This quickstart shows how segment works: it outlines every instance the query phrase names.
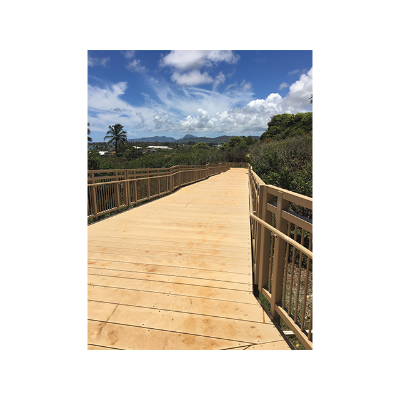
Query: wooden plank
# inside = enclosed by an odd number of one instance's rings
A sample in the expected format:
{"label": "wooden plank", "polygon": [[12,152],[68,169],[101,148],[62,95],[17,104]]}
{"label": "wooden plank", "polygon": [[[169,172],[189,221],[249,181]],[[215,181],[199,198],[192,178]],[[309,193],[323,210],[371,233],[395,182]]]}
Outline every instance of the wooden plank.
{"label": "wooden plank", "polygon": [[120,271],[135,272],[145,274],[154,274],[181,277],[190,277],[198,279],[205,279],[226,282],[251,284],[251,273],[238,273],[222,271],[222,272],[203,269],[178,267],[162,265],[146,264],[135,263],[119,262],[104,260],[96,260],[90,259],[88,262],[89,267],[114,271]]}
{"label": "wooden plank", "polygon": [[220,271],[242,273],[248,273],[249,267],[221,263],[214,263],[198,261],[198,262],[175,259],[158,258],[153,256],[137,256],[121,255],[109,253],[92,252],[88,252],[88,258],[92,260],[117,261],[146,264],[163,265],[178,267],[182,267],[203,269],[207,270]]}
{"label": "wooden plank", "polygon": [[88,285],[88,300],[107,302],[117,304],[133,305],[133,306],[190,313],[195,314],[256,322],[271,321],[256,300],[254,304],[233,302],[216,299],[194,297],[192,296],[183,296],[171,294],[168,296],[162,293],[97,286]]}
{"label": "wooden plank", "polygon": [[122,237],[133,238],[137,237],[152,238],[157,238],[165,240],[169,240],[173,239],[177,242],[184,235],[186,239],[195,240],[199,240],[203,242],[210,243],[214,242],[218,244],[224,244],[245,247],[250,244],[250,238],[246,237],[233,237],[229,235],[229,233],[208,233],[203,231],[193,232],[187,231],[184,233],[177,232],[173,230],[165,230],[157,229],[159,230],[152,229],[144,230],[139,232],[133,228],[117,229],[108,229],[98,228],[95,232],[103,235],[107,234],[114,237]]}
{"label": "wooden plank", "polygon": [[[246,241],[248,238],[247,232],[239,233],[233,227],[226,229],[221,234],[221,230],[217,228],[199,227],[193,226],[192,228],[184,226],[167,226],[159,224],[150,226],[138,224],[137,226],[130,223],[121,223],[115,222],[113,225],[113,232],[136,233],[140,228],[140,233],[154,233],[156,230],[158,234],[167,237],[172,233],[175,235],[206,235],[210,237],[215,237],[228,238],[233,241]],[[99,228],[96,230],[100,230],[100,226]],[[102,228],[104,230],[103,225]]]}
{"label": "wooden plank", "polygon": [[128,350],[213,350],[222,349],[234,345],[239,346],[244,343],[228,340],[211,338],[207,337],[152,329],[134,327],[134,326],[115,324],[88,320],[88,342],[98,345],[118,348]]}
{"label": "wooden plank", "polygon": [[262,337],[268,336],[272,341],[281,339],[277,330],[271,322],[265,323],[259,323],[214,317],[208,317],[201,315],[170,311],[138,307],[90,301],[88,304],[88,319],[93,320],[134,326],[183,333],[244,342],[249,344],[262,343]]}
{"label": "wooden plank", "polygon": [[168,243],[170,246],[173,242],[178,246],[186,246],[189,248],[199,248],[206,249],[211,247],[217,249],[221,249],[226,250],[228,247],[230,252],[232,248],[242,253],[249,252],[249,246],[245,243],[231,243],[227,241],[217,240],[213,240],[197,236],[193,238],[182,237],[177,241],[171,236],[167,238],[161,237],[156,237],[153,235],[140,235],[140,233],[127,235],[123,232],[119,234],[113,233],[108,233],[106,229],[105,231],[92,233],[89,237],[93,238],[93,240],[98,237],[107,237],[107,240],[118,241],[125,241],[130,243],[137,242],[145,244],[154,242],[155,243]]}
{"label": "wooden plank", "polygon": [[199,286],[219,288],[224,289],[239,290],[247,292],[252,290],[251,284],[247,283],[228,282],[220,280],[201,279],[190,277],[184,277],[180,276],[149,273],[142,273],[134,271],[123,271],[100,268],[88,267],[89,280],[91,275],[126,278],[131,279],[145,280],[157,282],[168,282],[178,284],[185,284]]}
{"label": "wooden plank", "polygon": [[286,342],[285,340],[281,339],[282,340],[270,342],[257,345],[250,346],[245,349],[247,350],[290,350],[290,348]]}
{"label": "wooden plank", "polygon": [[99,275],[88,275],[88,285],[112,287],[125,289],[149,291],[150,292],[162,293],[168,296],[170,294],[203,298],[222,300],[243,303],[252,304],[254,300],[254,297],[251,292],[245,292],[237,290],[225,289],[200,286],[185,284],[180,284],[169,282],[163,282],[151,281],[143,279],[130,279],[115,277],[111,277]]}
{"label": "wooden plank", "polygon": [[228,265],[248,266],[251,262],[250,254],[246,259],[238,259],[233,257],[221,256],[218,257],[210,255],[201,255],[175,251],[169,250],[171,251],[157,251],[155,252],[145,248],[139,249],[135,249],[122,245],[122,246],[114,242],[114,246],[110,245],[88,245],[88,252],[98,252],[110,254],[116,254],[144,257],[155,254],[158,258],[202,262],[218,263],[224,265]]}
{"label": "wooden plank", "polygon": [[188,242],[184,243],[179,243],[172,241],[157,241],[140,239],[132,239],[109,237],[106,236],[94,238],[92,234],[90,239],[88,241],[88,245],[96,245],[113,247],[114,244],[123,247],[128,247],[132,249],[144,249],[157,252],[160,251],[171,251],[171,245],[173,242],[175,251],[182,253],[205,255],[209,255],[215,257],[233,257],[237,259],[243,259],[247,260],[251,255],[249,249],[245,248],[238,248],[230,246],[223,246],[203,245],[199,243]]}

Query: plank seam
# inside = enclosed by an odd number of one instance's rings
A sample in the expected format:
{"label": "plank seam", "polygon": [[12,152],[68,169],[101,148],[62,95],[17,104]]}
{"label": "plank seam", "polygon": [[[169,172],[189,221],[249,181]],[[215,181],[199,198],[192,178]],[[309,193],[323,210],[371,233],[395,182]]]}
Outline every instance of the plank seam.
{"label": "plank seam", "polygon": [[192,296],[180,294],[171,293],[163,292],[158,292],[146,290],[138,289],[125,288],[112,286],[98,285],[89,283],[88,286],[99,287],[111,288],[123,290],[128,290],[144,292],[151,293],[165,294],[165,295],[169,296],[169,295],[186,297],[199,298],[211,300],[225,301],[227,302],[243,304],[248,304],[253,305],[254,303],[241,302],[237,301],[220,299],[210,298],[206,297]]}
{"label": "plank seam", "polygon": [[[179,331],[173,331],[165,329],[147,327],[143,326],[133,325],[115,322],[108,322],[108,324],[120,325],[139,328],[144,329],[160,331],[174,333],[200,337],[204,337],[212,339],[217,339],[222,340],[231,341],[239,343],[243,343],[243,345],[245,345],[249,344],[250,346],[259,344],[260,343],[256,343],[247,341],[231,339],[222,338],[220,337],[203,335],[190,333]],[[88,321],[99,322],[103,322],[105,321],[93,319],[88,318]]]}
{"label": "plank seam", "polygon": [[[159,257],[155,257],[151,255],[152,253],[148,255],[134,254],[130,254],[118,253],[107,251],[108,252],[94,251],[90,251],[94,253],[106,254],[110,254],[120,256],[135,257],[139,257],[157,259],[162,259],[164,260],[165,258]],[[217,264],[225,267],[225,266],[229,267],[232,266],[246,268],[250,265],[230,264],[232,263],[220,264],[218,262],[208,261],[198,260],[200,261],[193,261],[189,259],[187,259],[181,258],[180,261],[193,262],[203,262],[207,264]],[[97,246],[89,245],[88,248],[99,247],[105,247],[103,246]],[[175,258],[166,258],[167,261],[168,260],[175,260]],[[251,260],[250,258],[247,260],[249,264],[251,264]]]}
{"label": "plank seam", "polygon": [[251,293],[251,290],[233,289],[218,287],[203,285],[199,285],[187,283],[174,282],[170,282],[160,281],[152,279],[143,279],[137,278],[123,277],[111,275],[106,275],[102,274],[98,275],[94,273],[88,273],[88,275],[94,275],[98,277],[110,277],[122,279],[128,279],[140,281],[153,282],[165,283],[169,284],[178,285],[192,286],[210,288],[214,289],[229,290],[248,293]]}
{"label": "plank seam", "polygon": [[[114,248],[130,250],[137,251],[145,251],[145,249],[136,248],[128,247],[123,247],[106,245],[88,244],[88,248],[91,247],[98,247],[102,248],[106,247],[111,249]],[[224,256],[219,255],[203,254],[187,252],[185,252],[181,254],[187,255],[211,257],[215,258],[216,257],[240,260],[245,260],[245,258],[240,258]],[[147,250],[148,253],[148,251],[173,253],[179,253],[179,251],[164,250],[160,251],[158,250]],[[119,244],[121,243],[115,242],[111,242],[109,241],[105,243],[115,243]],[[250,252],[248,256],[246,256],[248,261],[249,258]],[[232,265],[237,265],[235,264],[229,264]],[[114,254],[116,253],[111,253]]]}
{"label": "plank seam", "polygon": [[[220,316],[207,314],[196,313],[187,311],[183,311],[168,309],[156,308],[130,304],[118,303],[120,305],[123,306],[143,308],[151,310],[157,310],[171,312],[175,312],[184,314],[197,315],[201,316],[217,318],[221,319],[225,319],[244,322],[254,323],[262,325],[268,324],[273,326],[273,322],[271,321],[264,322],[251,320]],[[88,301],[99,303],[113,304],[117,304],[117,303],[101,300],[88,299]]]}
{"label": "plank seam", "polygon": [[[95,269],[108,270],[112,270],[124,272],[131,272],[135,273],[148,274],[166,276],[180,277],[189,279],[193,279],[206,280],[220,282],[232,283],[236,284],[249,285],[251,286],[251,283],[240,282],[232,281],[228,281],[217,279],[207,278],[193,277],[171,274],[166,274],[151,272],[136,271],[130,270],[123,270],[115,268],[111,268],[88,266],[88,268]],[[170,267],[173,268],[177,268],[175,267]],[[94,264],[89,264],[92,265]]]}
{"label": "plank seam", "polygon": [[[115,262],[121,262],[123,263],[134,264],[160,266],[170,267],[186,269],[191,269],[203,271],[210,271],[228,273],[238,274],[242,275],[246,275],[247,276],[252,274],[250,273],[246,273],[229,271],[225,271],[209,269],[200,268],[182,267],[178,265],[155,264],[153,262],[152,264],[146,263],[137,262],[120,260],[96,259],[98,258],[89,257],[88,260],[104,261]],[[251,266],[248,268],[251,269]]]}

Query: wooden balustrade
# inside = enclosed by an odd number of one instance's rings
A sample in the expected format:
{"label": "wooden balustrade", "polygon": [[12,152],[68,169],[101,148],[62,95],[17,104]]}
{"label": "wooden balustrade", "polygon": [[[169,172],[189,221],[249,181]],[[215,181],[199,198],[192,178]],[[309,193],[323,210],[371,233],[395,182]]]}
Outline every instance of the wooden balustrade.
{"label": "wooden balustrade", "polygon": [[312,198],[288,191],[272,185],[266,185],[249,166],[250,221],[253,257],[253,282],[269,303],[271,316],[277,323],[282,319],[300,341],[306,349],[312,349],[312,294],[311,290],[312,280],[312,221],[292,211],[291,205],[301,206],[312,211]]}
{"label": "wooden balustrade", "polygon": [[167,194],[180,187],[202,180],[230,169],[229,164],[211,164],[207,165],[186,165],[174,166],[170,168],[148,169],[134,169],[94,170],[88,171],[88,214],[87,218],[97,220],[99,216],[112,212],[121,210],[121,208],[128,207],[153,198]]}

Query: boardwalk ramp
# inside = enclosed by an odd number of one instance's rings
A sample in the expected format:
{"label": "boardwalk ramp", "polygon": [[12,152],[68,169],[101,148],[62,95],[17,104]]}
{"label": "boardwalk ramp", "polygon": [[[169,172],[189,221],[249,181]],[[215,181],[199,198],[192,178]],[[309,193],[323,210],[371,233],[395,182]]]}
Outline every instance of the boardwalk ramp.
{"label": "boardwalk ramp", "polygon": [[234,350],[269,349],[289,350],[288,346],[252,293],[252,268],[250,239],[248,173],[246,169],[236,168],[182,188],[172,194],[88,226],[88,349],[130,349],[159,350],[230,349]]}

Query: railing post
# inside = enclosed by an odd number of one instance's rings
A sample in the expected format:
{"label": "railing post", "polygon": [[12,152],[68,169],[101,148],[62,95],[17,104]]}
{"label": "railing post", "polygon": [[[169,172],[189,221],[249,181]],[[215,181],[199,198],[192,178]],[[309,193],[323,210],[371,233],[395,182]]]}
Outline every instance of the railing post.
{"label": "railing post", "polygon": [[[261,230],[260,235],[260,242],[263,243],[259,253],[257,253],[258,258],[256,259],[259,265],[258,286],[260,292],[268,284],[269,270],[269,264],[271,248],[271,232],[267,229],[261,226],[260,227]],[[272,194],[268,193],[268,186],[264,185],[260,185],[260,212],[257,216],[264,221],[271,224],[272,214],[267,208],[267,203],[272,202],[273,198]]]}
{"label": "railing post", "polygon": [[134,171],[134,198],[135,206],[137,203],[137,185],[138,187],[137,183],[136,176],[136,171]]}
{"label": "railing post", "polygon": [[149,170],[147,170],[147,178],[148,176],[147,183],[147,192],[148,196],[147,196],[150,201],[150,179]]}
{"label": "railing post", "polygon": [[170,188],[169,192],[172,192],[172,168],[169,168],[169,190]]}
{"label": "railing post", "polygon": [[[272,275],[271,306],[271,313],[274,319],[279,323],[280,317],[276,310],[276,306],[282,304],[283,280],[285,251],[286,247],[286,241],[277,236],[276,239],[274,253],[274,259]],[[278,191],[277,200],[276,223],[276,228],[280,231],[286,234],[288,222],[281,217],[282,210],[287,210],[289,207],[289,201],[283,199],[283,192]]]}
{"label": "railing post", "polygon": [[120,210],[120,192],[118,180],[118,171],[115,171],[115,176],[117,183],[115,183],[115,188],[116,204],[117,206],[119,212]]}
{"label": "railing post", "polygon": [[129,182],[127,181],[128,177],[128,171],[129,170],[125,169],[125,179],[126,181],[124,187],[125,185],[124,194],[124,198],[125,206],[129,207],[130,205],[130,195]]}
{"label": "railing post", "polygon": [[[98,219],[97,214],[97,207],[96,190],[96,186],[92,186],[91,188],[92,200],[92,208],[95,222]],[[91,183],[93,184],[95,183],[94,176],[94,172],[90,172],[91,179]]]}

